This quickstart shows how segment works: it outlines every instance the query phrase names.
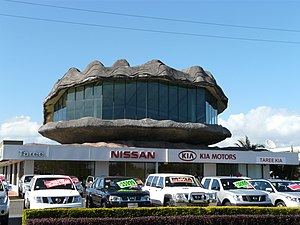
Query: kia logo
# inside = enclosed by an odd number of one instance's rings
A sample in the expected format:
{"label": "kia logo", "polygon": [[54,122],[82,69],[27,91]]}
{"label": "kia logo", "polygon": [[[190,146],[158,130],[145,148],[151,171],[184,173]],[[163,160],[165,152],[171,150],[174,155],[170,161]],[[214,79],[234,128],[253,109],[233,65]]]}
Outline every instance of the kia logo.
{"label": "kia logo", "polygon": [[178,155],[179,158],[184,161],[192,161],[196,159],[197,158],[197,154],[195,152],[188,150],[184,150],[186,151],[181,151]]}

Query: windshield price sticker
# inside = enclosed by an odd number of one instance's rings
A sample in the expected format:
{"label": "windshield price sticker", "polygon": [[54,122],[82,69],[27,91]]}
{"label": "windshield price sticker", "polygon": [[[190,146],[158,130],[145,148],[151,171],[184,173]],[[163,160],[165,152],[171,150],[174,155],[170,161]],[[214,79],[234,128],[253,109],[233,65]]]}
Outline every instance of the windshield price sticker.
{"label": "windshield price sticker", "polygon": [[173,183],[181,182],[182,184],[182,182],[187,183],[194,183],[193,179],[190,177],[170,177],[170,181]]}
{"label": "windshield price sticker", "polygon": [[296,184],[291,184],[287,186],[292,190],[299,190],[300,189],[300,185]]}
{"label": "windshield price sticker", "polygon": [[75,183],[78,183],[79,182],[78,178],[74,177],[73,179],[72,177],[72,181]]}
{"label": "windshield price sticker", "polygon": [[125,180],[117,182],[117,184],[120,188],[124,188],[133,186],[137,186],[137,184],[134,179],[128,179],[130,180]]}
{"label": "windshield price sticker", "polygon": [[71,180],[67,178],[63,178],[65,179],[60,179],[52,180],[44,182],[45,186],[48,188],[56,187],[57,186],[61,186],[69,184],[72,184]]}
{"label": "windshield price sticker", "polygon": [[251,184],[246,180],[239,180],[241,181],[237,181],[233,183],[237,188],[241,188],[251,186]]}

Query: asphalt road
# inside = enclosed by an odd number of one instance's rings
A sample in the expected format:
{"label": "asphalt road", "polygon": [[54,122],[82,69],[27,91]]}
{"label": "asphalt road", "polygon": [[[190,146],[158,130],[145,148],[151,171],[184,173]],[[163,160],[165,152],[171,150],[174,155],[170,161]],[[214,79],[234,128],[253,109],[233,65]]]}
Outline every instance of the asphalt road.
{"label": "asphalt road", "polygon": [[[22,213],[24,205],[24,199],[14,198],[10,200],[10,210],[9,221],[9,225],[21,225],[22,223]],[[85,206],[85,200],[84,202],[84,208]]]}
{"label": "asphalt road", "polygon": [[21,225],[22,223],[22,213],[24,201],[23,199],[11,199],[10,204],[10,210],[9,221],[9,225]]}

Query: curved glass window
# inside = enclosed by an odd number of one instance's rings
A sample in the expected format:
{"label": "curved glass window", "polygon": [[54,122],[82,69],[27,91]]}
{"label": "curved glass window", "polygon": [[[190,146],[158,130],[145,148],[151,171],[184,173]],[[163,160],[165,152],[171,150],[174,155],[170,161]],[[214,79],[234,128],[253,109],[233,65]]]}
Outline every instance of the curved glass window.
{"label": "curved glass window", "polygon": [[217,124],[217,118],[218,114],[217,107],[217,100],[208,92],[204,88],[179,85],[174,84],[167,81],[147,80],[123,80],[113,81],[107,81],[97,82],[70,88],[61,97],[54,106],[54,121],[79,119],[83,117],[94,117],[107,120],[124,119],[133,119],[137,120],[147,118],[151,118],[157,120],[171,120],[183,123],[189,122],[196,123]]}

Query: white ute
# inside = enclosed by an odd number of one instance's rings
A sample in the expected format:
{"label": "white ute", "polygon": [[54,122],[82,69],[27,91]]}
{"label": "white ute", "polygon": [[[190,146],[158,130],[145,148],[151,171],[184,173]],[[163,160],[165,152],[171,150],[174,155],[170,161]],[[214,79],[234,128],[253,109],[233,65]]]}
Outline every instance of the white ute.
{"label": "white ute", "polygon": [[201,181],[202,184],[206,189],[211,190],[216,192],[218,200],[218,204],[221,205],[229,206],[233,205],[238,206],[272,206],[271,200],[266,192],[261,191],[257,190],[252,186],[248,180],[241,177],[204,177]]}
{"label": "white ute", "polygon": [[199,205],[205,206],[212,205],[217,205],[216,196],[214,192],[204,189],[197,179],[194,176],[186,174],[160,173],[155,174],[150,174],[147,178],[144,186],[142,190],[149,191],[151,200],[153,205],[160,206],[176,206]]}
{"label": "white ute", "polygon": [[56,208],[79,208],[83,207],[82,197],[77,190],[72,180],[69,176],[61,175],[37,175],[32,178],[29,189],[25,193],[24,204],[24,208],[31,209]]}

